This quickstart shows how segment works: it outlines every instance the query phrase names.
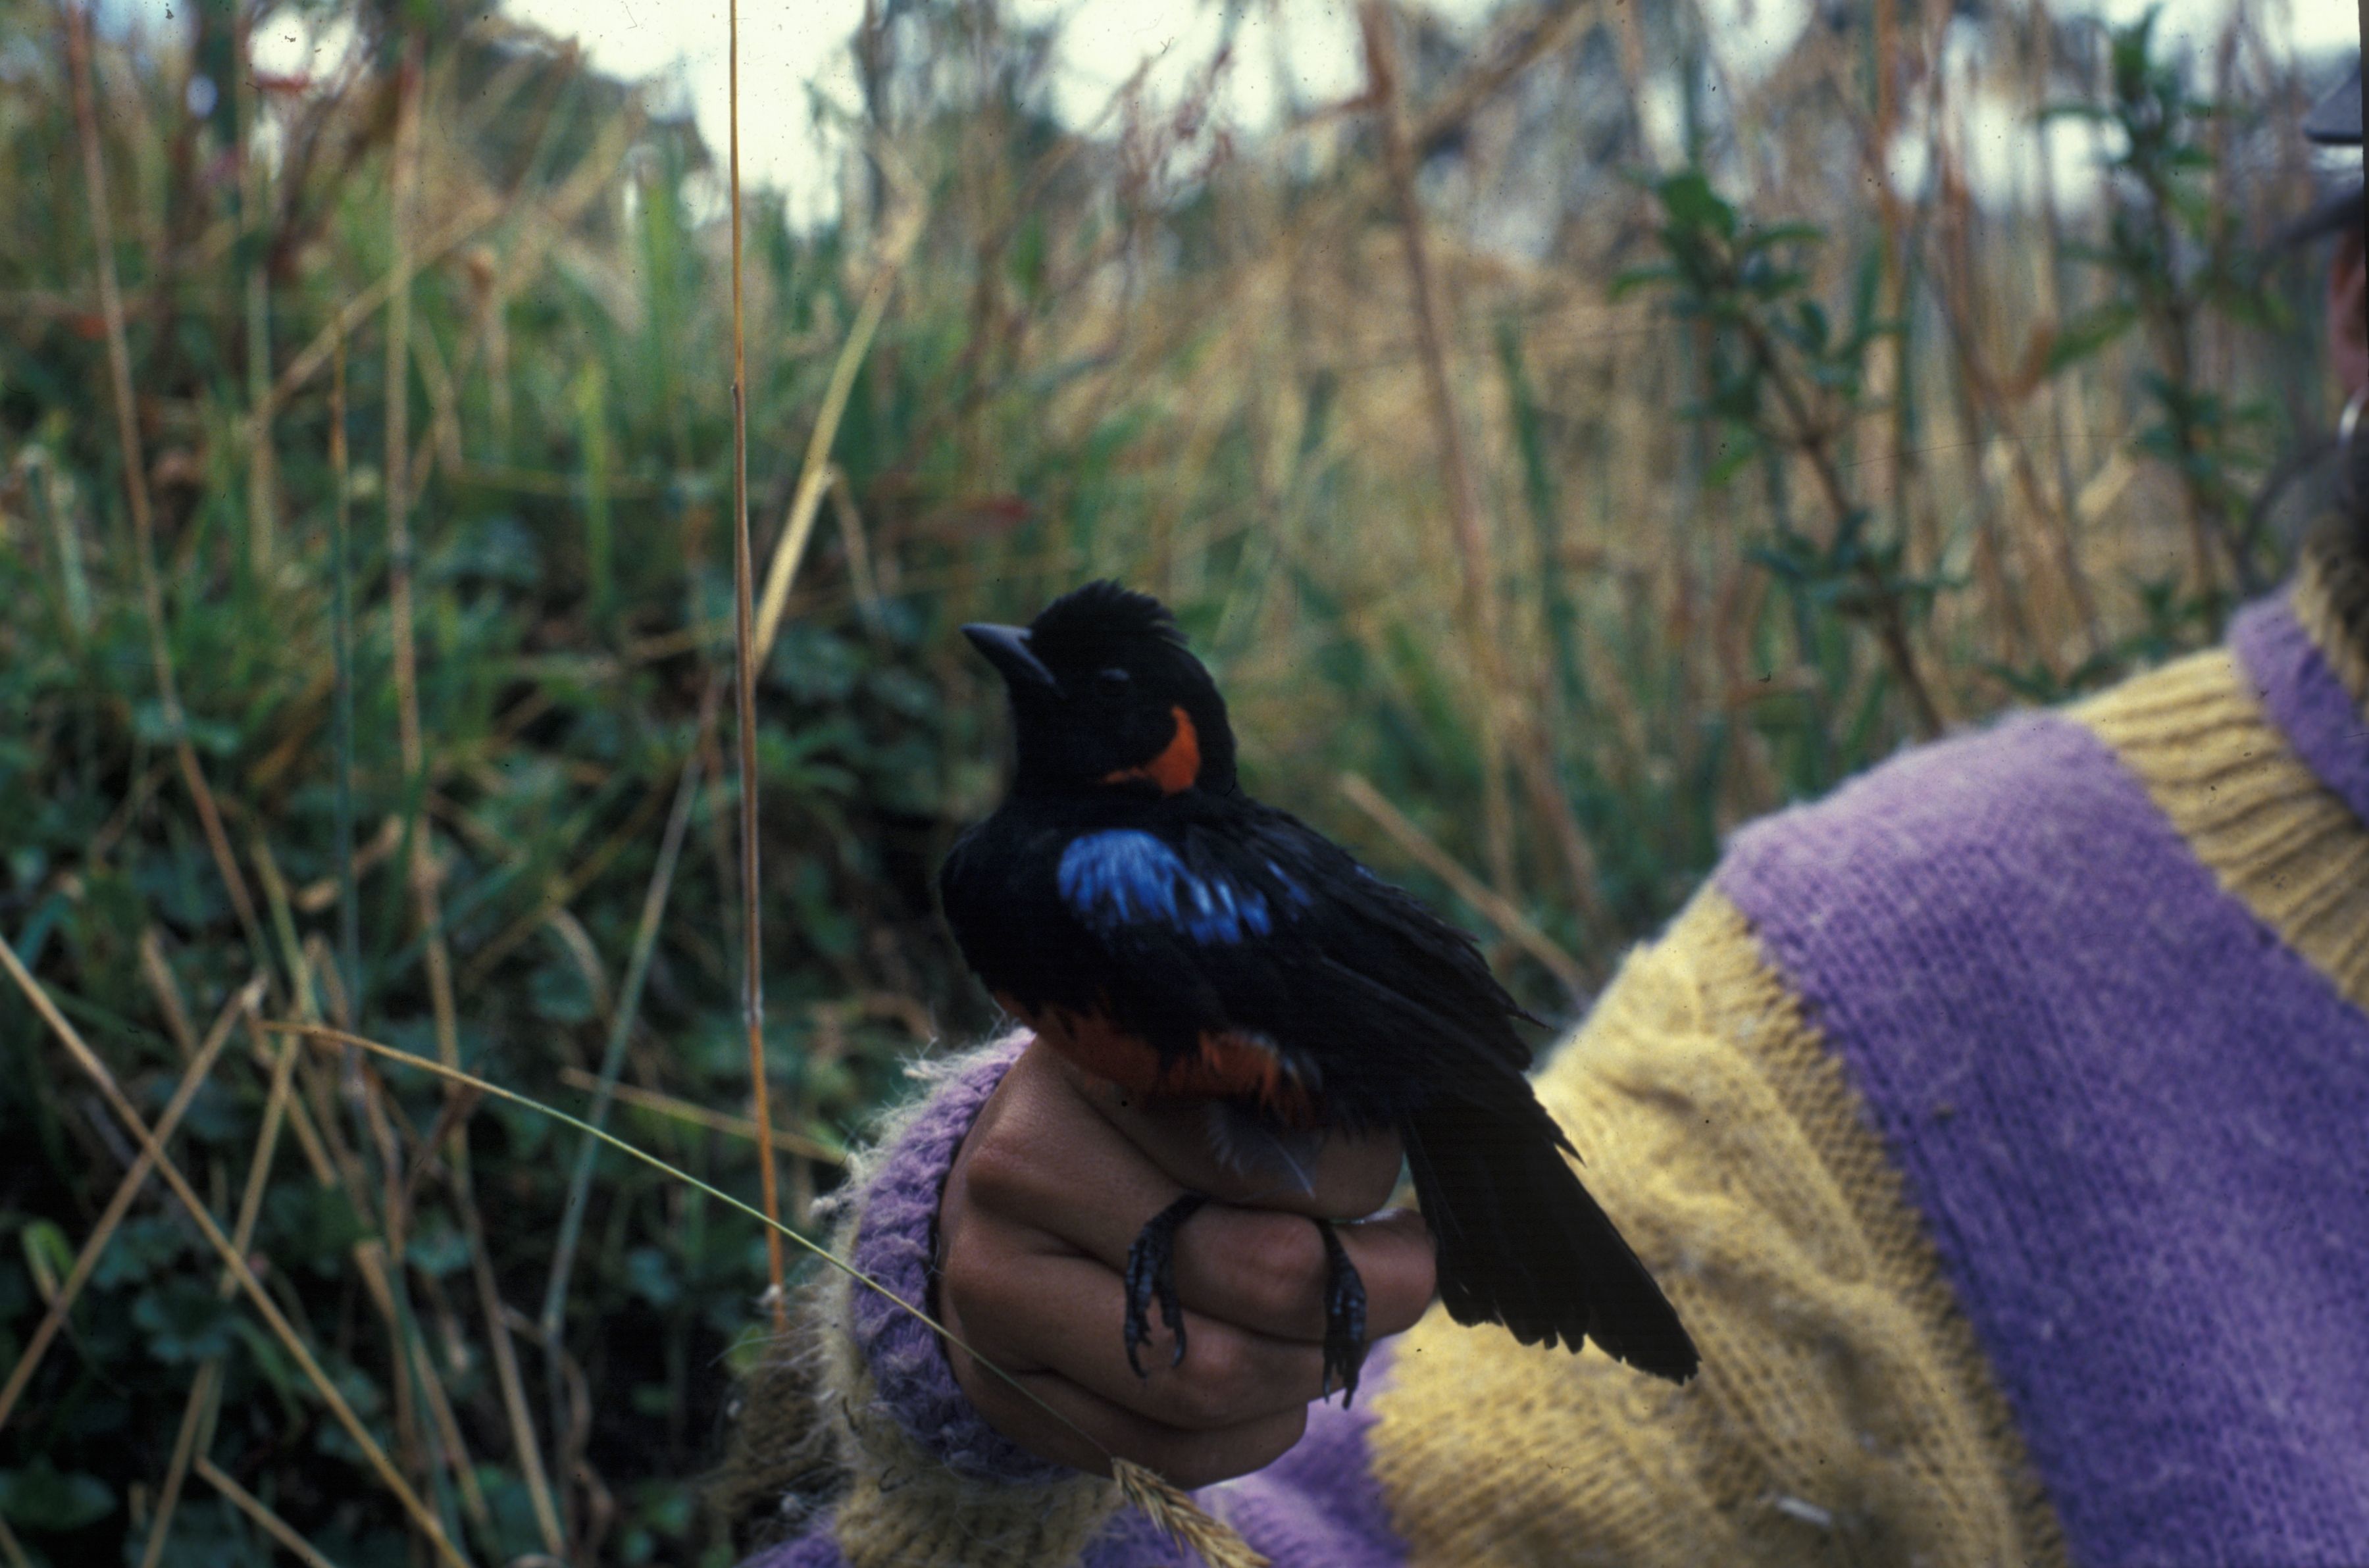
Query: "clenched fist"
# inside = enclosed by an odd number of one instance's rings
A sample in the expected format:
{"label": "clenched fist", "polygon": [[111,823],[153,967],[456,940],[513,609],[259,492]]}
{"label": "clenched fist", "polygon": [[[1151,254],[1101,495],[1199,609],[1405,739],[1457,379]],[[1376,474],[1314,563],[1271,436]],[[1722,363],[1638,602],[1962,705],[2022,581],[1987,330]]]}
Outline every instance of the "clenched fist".
{"label": "clenched fist", "polygon": [[[1345,1222],[1339,1233],[1367,1288],[1368,1333],[1377,1340],[1413,1326],[1435,1291],[1433,1246],[1420,1216],[1410,1209],[1375,1213],[1392,1195],[1402,1154],[1394,1136],[1327,1137],[1314,1161],[1312,1191],[1265,1172],[1230,1170],[1211,1150],[1209,1103],[1127,1094],[1034,1043],[1006,1073],[956,1153],[939,1213],[939,1313],[949,1329],[1108,1448],[1190,1489],[1260,1470],[1299,1438],[1322,1379],[1325,1253],[1313,1217]],[[1174,1254],[1188,1352],[1174,1368],[1164,1332],[1145,1352],[1146,1378],[1130,1370],[1122,1337],[1125,1260],[1143,1223],[1189,1189],[1216,1198],[1184,1225]],[[948,1357],[964,1393],[997,1430],[1038,1456],[1102,1473],[1104,1455],[951,1344]]]}

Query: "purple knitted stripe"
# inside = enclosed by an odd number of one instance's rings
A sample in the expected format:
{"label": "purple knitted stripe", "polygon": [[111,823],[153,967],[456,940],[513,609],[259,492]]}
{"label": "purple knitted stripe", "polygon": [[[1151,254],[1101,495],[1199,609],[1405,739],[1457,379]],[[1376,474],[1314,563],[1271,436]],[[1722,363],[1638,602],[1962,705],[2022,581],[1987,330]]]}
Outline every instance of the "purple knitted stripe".
{"label": "purple knitted stripe", "polygon": [[[1390,1528],[1379,1482],[1373,1478],[1368,1440],[1374,1422],[1370,1396],[1388,1381],[1390,1342],[1378,1344],[1367,1363],[1359,1404],[1345,1412],[1335,1401],[1311,1408],[1306,1435],[1293,1449],[1261,1471],[1196,1492],[1195,1500],[1229,1524],[1277,1568],[1402,1568],[1406,1551]],[[1081,1560],[1079,1568],[1164,1568],[1194,1562],[1140,1515],[1129,1509],[1119,1514]]]}
{"label": "purple knitted stripe", "polygon": [[[1282,1568],[1399,1568],[1404,1552],[1392,1534],[1368,1451],[1372,1394],[1388,1380],[1388,1344],[1370,1356],[1362,1386],[1367,1397],[1350,1411],[1330,1403],[1312,1409],[1307,1434],[1295,1448],[1263,1471],[1205,1491],[1200,1496]],[[909,1300],[924,1303],[942,1186],[964,1135],[1026,1041],[1018,1035],[983,1048],[933,1092],[926,1109],[898,1136],[863,1188],[853,1263]],[[962,1394],[933,1333],[881,1298],[858,1288],[850,1305],[854,1334],[886,1405],[918,1445],[956,1471],[988,1482],[1048,1482],[1074,1474],[1067,1467],[1037,1459],[989,1427]],[[1082,1560],[1087,1568],[1152,1568],[1186,1561],[1147,1522],[1130,1511],[1119,1515]],[[813,1539],[780,1550],[823,1554],[761,1558],[749,1568],[832,1568],[837,1551]]]}
{"label": "purple knitted stripe", "polygon": [[[861,1196],[859,1229],[853,1262],[904,1299],[929,1310],[938,1204],[956,1152],[988,1098],[1026,1044],[1027,1036],[1016,1034],[979,1049],[933,1092],[926,1108],[908,1126],[870,1176]],[[882,1297],[859,1286],[853,1288],[851,1317],[855,1341],[875,1379],[880,1401],[922,1449],[956,1471],[978,1480],[1045,1484],[1075,1472],[1032,1455],[990,1427],[975,1411],[956,1383],[935,1332]]]}
{"label": "purple knitted stripe", "polygon": [[828,1517],[808,1527],[810,1534],[778,1544],[743,1561],[738,1568],[845,1568],[845,1560],[837,1544]]}
{"label": "purple knitted stripe", "polygon": [[1791,810],[1738,835],[1719,877],[1847,1065],[1906,1182],[2054,1501],[2076,1562],[2088,1563],[2369,1563],[2369,1205],[2359,1160],[2369,1121],[2369,1021],[2215,883],[2113,754],[2087,729],[2054,717],[2028,717],[1902,757],[1817,806]]}
{"label": "purple knitted stripe", "polygon": [[2298,755],[2363,821],[2369,821],[2369,718],[2308,636],[2283,595],[2249,606],[2232,623],[2230,641],[2266,710]]}

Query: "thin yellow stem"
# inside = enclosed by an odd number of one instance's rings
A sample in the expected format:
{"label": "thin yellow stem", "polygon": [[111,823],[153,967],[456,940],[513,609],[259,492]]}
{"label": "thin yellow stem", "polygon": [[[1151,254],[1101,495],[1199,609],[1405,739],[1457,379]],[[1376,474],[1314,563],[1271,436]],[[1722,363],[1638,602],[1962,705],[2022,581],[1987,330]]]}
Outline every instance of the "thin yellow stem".
{"label": "thin yellow stem", "polygon": [[903,1299],[877,1279],[779,1220],[603,1129],[488,1081],[368,1038],[317,1024],[265,1023],[262,1027],[272,1032],[296,1035],[322,1044],[367,1051],[530,1109],[578,1130],[732,1208],[761,1222],[769,1232],[808,1252],[860,1287],[873,1291],[970,1355],[974,1361],[1087,1442],[1110,1462],[1127,1497],[1172,1534],[1182,1532],[1207,1553],[1211,1546],[1221,1550],[1214,1561],[1253,1568],[1266,1561],[1249,1549],[1227,1527],[1200,1511],[1189,1496],[1150,1471],[1111,1454],[1100,1442],[921,1308]]}
{"label": "thin yellow stem", "polygon": [[258,960],[267,952],[254,903],[230,848],[215,800],[188,734],[166,626],[166,609],[154,558],[154,515],[137,415],[123,302],[114,258],[114,241],[104,161],[97,120],[88,15],[82,5],[66,6],[68,66],[97,261],[110,382],[141,591],[161,707],[203,832],[246,937]]}
{"label": "thin yellow stem", "polygon": [[0,938],[0,964],[140,1144],[252,1304],[372,1469],[450,1568],[468,1568],[467,1561],[445,1533],[441,1521],[406,1482],[270,1295],[263,1288],[202,1199],[166,1153],[156,1137],[108,1070],[6,942]]}
{"label": "thin yellow stem", "polygon": [[[133,1161],[25,1346],[5,1387],[0,1387],[0,1426],[4,1426],[120,1223],[154,1166],[144,1151]],[[238,1016],[262,995],[260,979],[252,981],[234,998],[199,1047],[157,1123],[156,1135],[159,1140],[169,1138],[211,1070]]]}
{"label": "thin yellow stem", "polygon": [[761,1168],[761,1196],[768,1227],[769,1304],[777,1333],[788,1327],[785,1258],[780,1236],[778,1182],[763,1039],[754,683],[756,670],[752,583],[753,567],[747,490],[747,393],[743,287],[738,30],[738,0],[728,6],[729,164],[733,445],[734,555],[741,898],[744,972],[742,1001]]}
{"label": "thin yellow stem", "polygon": [[195,1462],[195,1471],[291,1552],[312,1568],[337,1568],[335,1564],[303,1539],[268,1507],[209,1459],[201,1459]]}
{"label": "thin yellow stem", "polygon": [[[190,1462],[202,1455],[220,1389],[223,1358],[219,1354],[206,1357],[192,1385],[143,1556],[141,1568],[154,1568],[160,1562]],[[233,1234],[233,1243],[243,1255],[249,1250],[288,1104],[296,1053],[292,1041],[285,1041],[274,1062],[264,1118],[258,1136]],[[218,1286],[218,1294],[226,1301],[235,1294],[235,1281],[225,1273]]]}
{"label": "thin yellow stem", "polygon": [[[621,1082],[608,1085],[607,1092],[617,1101],[749,1141],[758,1137],[756,1126],[746,1118],[727,1116],[677,1097]],[[845,1164],[846,1150],[786,1128],[777,1127],[773,1133],[779,1146],[795,1155],[835,1166]],[[561,1080],[573,1087],[597,1092],[604,1086],[599,1075],[570,1066],[561,1070]]]}

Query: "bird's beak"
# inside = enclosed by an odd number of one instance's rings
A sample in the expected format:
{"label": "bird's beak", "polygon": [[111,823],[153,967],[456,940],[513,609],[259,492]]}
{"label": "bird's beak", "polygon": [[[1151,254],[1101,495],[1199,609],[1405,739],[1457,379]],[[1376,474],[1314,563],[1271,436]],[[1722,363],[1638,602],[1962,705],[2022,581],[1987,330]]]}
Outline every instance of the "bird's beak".
{"label": "bird's beak", "polygon": [[1058,683],[1050,670],[1029,648],[1029,633],[1025,628],[989,624],[966,624],[960,629],[1014,689],[1035,682],[1058,691]]}

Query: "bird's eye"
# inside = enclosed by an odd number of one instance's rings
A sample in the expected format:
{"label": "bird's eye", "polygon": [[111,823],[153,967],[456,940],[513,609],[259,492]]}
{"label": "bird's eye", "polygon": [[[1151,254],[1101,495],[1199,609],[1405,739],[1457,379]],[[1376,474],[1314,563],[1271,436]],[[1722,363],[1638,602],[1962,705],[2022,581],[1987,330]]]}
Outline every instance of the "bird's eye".
{"label": "bird's eye", "polygon": [[1112,667],[1099,671],[1097,677],[1098,683],[1106,690],[1115,690],[1127,684],[1131,681],[1130,673],[1125,668]]}

